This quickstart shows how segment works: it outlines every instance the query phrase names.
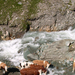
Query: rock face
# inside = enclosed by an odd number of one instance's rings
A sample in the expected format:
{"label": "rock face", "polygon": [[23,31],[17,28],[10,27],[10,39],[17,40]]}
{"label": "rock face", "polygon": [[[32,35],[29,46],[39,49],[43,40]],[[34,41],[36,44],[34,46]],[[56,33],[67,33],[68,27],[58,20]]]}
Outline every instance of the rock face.
{"label": "rock face", "polygon": [[75,1],[73,0],[70,1],[70,0],[65,1],[67,0],[47,0],[49,1],[44,0],[44,2],[43,3],[39,3],[38,6],[39,10],[38,8],[38,14],[37,12],[38,18],[36,18],[33,22],[32,20],[31,30],[46,31],[50,32],[51,31],[56,31],[68,29],[69,27],[74,25],[75,23],[74,21],[75,19],[74,20],[75,14],[75,10],[74,12],[75,7],[74,3]]}
{"label": "rock face", "polygon": [[[64,40],[58,41],[51,43],[47,43],[46,45],[46,43],[41,45],[39,49],[39,53],[38,51],[37,54],[33,55],[35,54],[31,54],[27,55],[29,61],[30,59],[31,61],[35,59],[39,59],[44,60],[55,62],[55,61],[59,62],[57,61],[62,61],[66,60],[73,61],[74,58],[75,60],[75,40],[66,39]],[[72,44],[69,46],[69,45],[71,42]]]}
{"label": "rock face", "polygon": [[[42,59],[50,61],[52,60],[53,61],[60,61],[67,60],[71,60],[72,58],[75,59],[75,51],[74,50],[70,51],[69,50],[70,47],[68,47],[69,43],[74,42],[75,42],[75,40],[71,40],[67,39],[68,40],[63,40],[54,42],[50,44],[51,43],[46,44],[41,46],[41,50],[43,50],[42,55],[41,53],[40,59]],[[72,49],[75,49],[75,43],[72,44]]]}
{"label": "rock face", "polygon": [[[70,60],[68,61],[72,60],[73,61],[72,59],[75,59],[75,44],[75,40],[66,39],[66,40],[57,41],[52,43],[49,43],[41,45],[39,49],[40,49],[40,53],[39,51],[38,55],[34,55],[37,57],[35,57],[32,55],[28,55],[28,59],[31,60],[36,59],[40,59],[50,61],[59,61]],[[69,45],[71,42],[72,44],[69,46]],[[73,41],[74,43],[72,43]]]}
{"label": "rock face", "polygon": [[[75,0],[41,0],[38,2],[34,0],[30,2],[30,0],[20,0],[20,2],[17,0],[15,1],[17,2],[13,1],[13,3],[9,2],[13,5],[11,6],[9,5],[8,10],[7,7],[5,10],[5,6],[6,4],[7,6],[8,2],[9,1],[5,0],[3,3],[4,8],[1,9],[0,18],[1,16],[0,23],[0,36],[4,34],[5,34],[6,31],[10,32],[13,36],[14,34],[16,38],[21,37],[25,32],[30,30],[31,31],[48,31],[46,32],[56,31],[68,29],[70,26],[74,26],[72,27],[75,28]],[[6,13],[2,12],[5,11]],[[12,9],[10,10],[9,10],[10,8]],[[6,11],[7,11],[9,12],[7,13]],[[4,15],[5,14],[7,15]]]}

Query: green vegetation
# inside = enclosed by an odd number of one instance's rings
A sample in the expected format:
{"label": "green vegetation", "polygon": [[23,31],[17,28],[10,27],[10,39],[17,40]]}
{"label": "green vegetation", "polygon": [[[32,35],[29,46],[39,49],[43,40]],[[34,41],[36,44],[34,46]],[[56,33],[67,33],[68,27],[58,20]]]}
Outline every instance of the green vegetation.
{"label": "green vegetation", "polygon": [[0,0],[0,19],[1,19],[5,20],[7,17],[8,14],[11,18],[12,13],[15,13],[13,12],[17,13],[17,12],[21,7],[22,9],[22,4],[18,4],[18,2],[22,1],[20,0]]}
{"label": "green vegetation", "polygon": [[42,2],[42,0],[33,0],[29,1],[30,4],[28,6],[28,15],[27,13],[28,17],[29,18],[30,18],[32,14],[36,14],[38,7],[37,9],[37,4],[40,2]]}
{"label": "green vegetation", "polygon": [[2,35],[2,31],[0,31],[0,37]]}
{"label": "green vegetation", "polygon": [[[28,10],[28,12],[27,13],[25,12],[25,15],[22,16],[25,18],[24,20],[21,19],[20,21],[22,21],[20,22],[23,25],[21,26],[24,31],[26,28],[28,28],[29,25],[30,25],[31,23],[27,21],[27,19],[30,19],[34,17],[31,17],[31,15],[34,15],[35,18],[35,15],[37,13],[37,9],[39,8],[37,6],[38,3],[41,2],[42,0],[25,0],[25,2],[27,2],[28,4],[24,5],[24,3],[22,3],[23,2],[23,0],[0,0],[0,24],[3,24],[4,22],[6,25],[8,21],[12,19],[12,15],[13,13],[17,13],[19,17],[19,14],[23,11],[23,8],[24,10]],[[23,6],[25,6],[28,7],[28,9],[24,9],[24,7]],[[14,23],[14,22],[13,22]],[[21,22],[22,22],[22,23]]]}
{"label": "green vegetation", "polygon": [[[37,12],[38,8],[37,9],[37,4],[40,2],[42,2],[42,0],[30,0],[29,3],[28,7],[28,11],[26,15],[24,22],[23,20],[23,24],[22,28],[24,32],[25,29],[29,29],[28,28],[31,24],[32,23],[28,21],[25,19],[29,19],[34,18],[30,16],[32,15],[33,13],[34,17]],[[25,0],[27,1],[29,0]]]}
{"label": "green vegetation", "polygon": [[72,4],[71,0],[69,0],[69,3],[67,4],[71,5],[72,5]]}

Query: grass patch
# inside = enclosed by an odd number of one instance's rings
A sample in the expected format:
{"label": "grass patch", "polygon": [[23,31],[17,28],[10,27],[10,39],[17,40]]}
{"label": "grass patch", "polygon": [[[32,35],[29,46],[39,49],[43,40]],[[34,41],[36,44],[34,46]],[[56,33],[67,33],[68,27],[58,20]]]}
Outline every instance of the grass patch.
{"label": "grass patch", "polygon": [[23,24],[22,28],[24,32],[25,28],[27,30],[29,30],[29,28],[31,24],[32,23],[28,21],[25,19],[29,19],[34,18],[30,16],[33,14],[34,16],[36,14],[38,9],[37,4],[40,2],[42,2],[42,0],[27,0],[25,1],[29,1],[28,10],[28,11],[25,18],[24,22],[22,22]]}
{"label": "grass patch", "polygon": [[69,0],[69,3],[67,4],[71,5],[72,5],[72,4],[71,0]]}
{"label": "grass patch", "polygon": [[29,5],[28,6],[28,15],[27,13],[28,17],[29,18],[30,18],[32,14],[36,14],[38,9],[37,6],[38,3],[43,1],[41,0],[32,0],[28,2],[31,4]]}
{"label": "grass patch", "polygon": [[3,18],[3,20],[7,18],[7,15],[9,15],[11,19],[12,12],[13,13],[18,13],[16,12],[20,10],[21,7],[22,9],[22,3],[21,5],[17,3],[21,1],[22,0],[0,0],[0,19],[2,20]]}
{"label": "grass patch", "polygon": [[0,31],[0,37],[2,35],[2,31]]}
{"label": "grass patch", "polygon": [[[23,8],[23,4],[19,4],[23,1],[21,0],[0,0],[0,22],[1,24],[5,22],[5,23],[11,19],[12,19],[12,15],[13,13],[20,14],[21,11],[22,13],[21,8]],[[35,15],[36,14],[38,9],[37,4],[43,0],[25,0],[27,2],[28,1],[28,4],[26,5],[28,8],[28,12],[22,17],[25,17],[24,21],[22,21],[22,25],[23,31],[27,28],[30,28],[28,27],[31,23],[26,20],[28,17],[30,19],[32,14]],[[7,20],[7,21],[6,22],[6,20]]]}

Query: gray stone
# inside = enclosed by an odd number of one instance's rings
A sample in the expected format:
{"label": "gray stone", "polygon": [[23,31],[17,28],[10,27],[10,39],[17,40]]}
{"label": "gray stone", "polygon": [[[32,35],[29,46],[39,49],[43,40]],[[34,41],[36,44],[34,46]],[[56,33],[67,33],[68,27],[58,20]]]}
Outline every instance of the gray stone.
{"label": "gray stone", "polygon": [[[23,0],[23,3],[22,1],[18,2],[19,5],[23,5],[23,6],[17,13],[13,12],[11,15],[11,18],[8,11],[7,16],[7,17],[3,19],[0,19],[0,32],[1,30],[3,35],[4,33],[4,32],[8,30],[10,33],[17,34],[15,35],[17,38],[22,37],[25,32],[23,32],[22,24],[23,25],[25,25],[25,21],[29,22],[31,23],[30,28],[29,30],[32,31],[45,31],[49,32],[54,31],[66,30],[67,29],[71,26],[74,26],[75,24],[75,0],[42,0],[44,1],[37,4],[37,8],[38,8],[36,13],[35,14],[31,14],[31,16],[29,16],[29,19],[27,15],[28,9],[28,5],[30,5],[28,1]],[[1,13],[0,14],[4,13],[3,12],[3,9],[1,9]],[[15,8],[14,4],[12,7]],[[19,35],[20,32],[22,35]],[[25,29],[24,31],[26,31]]]}
{"label": "gray stone", "polygon": [[[74,60],[75,56],[75,52],[73,51],[69,52],[68,48],[69,50],[69,47],[68,46],[70,42],[75,42],[75,40],[71,40],[67,39],[68,40],[63,40],[51,43],[52,44],[49,43],[42,46],[41,47],[43,47],[43,46],[46,47],[42,53],[41,52],[41,56],[40,59],[47,60],[48,61],[52,61],[50,60],[54,61],[57,61],[70,60],[72,57]],[[47,46],[48,46],[48,47],[47,48]]]}
{"label": "gray stone", "polygon": [[35,54],[28,54],[27,57],[29,61],[30,59],[30,61],[38,59],[38,56]]}

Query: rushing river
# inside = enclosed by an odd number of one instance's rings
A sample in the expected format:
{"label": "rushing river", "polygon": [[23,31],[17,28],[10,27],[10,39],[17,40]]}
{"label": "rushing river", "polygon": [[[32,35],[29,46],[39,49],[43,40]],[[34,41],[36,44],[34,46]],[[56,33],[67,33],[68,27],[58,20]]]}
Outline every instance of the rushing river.
{"label": "rushing river", "polygon": [[[11,40],[5,41],[0,41],[0,60],[9,60],[13,65],[18,66],[20,62],[27,60],[26,58],[27,54],[35,52],[39,47],[39,46],[43,44],[43,43],[52,42],[64,39],[70,39],[75,40],[75,29],[71,30],[71,28],[69,28],[69,29],[64,31],[50,32],[29,32],[25,33],[23,37],[18,39]],[[58,73],[54,74],[54,71],[53,73],[51,68],[51,70],[49,69],[50,70],[50,74],[49,75],[63,75],[64,70],[59,70],[58,72],[55,68],[55,72],[57,72]],[[18,52],[19,51],[21,52]]]}

